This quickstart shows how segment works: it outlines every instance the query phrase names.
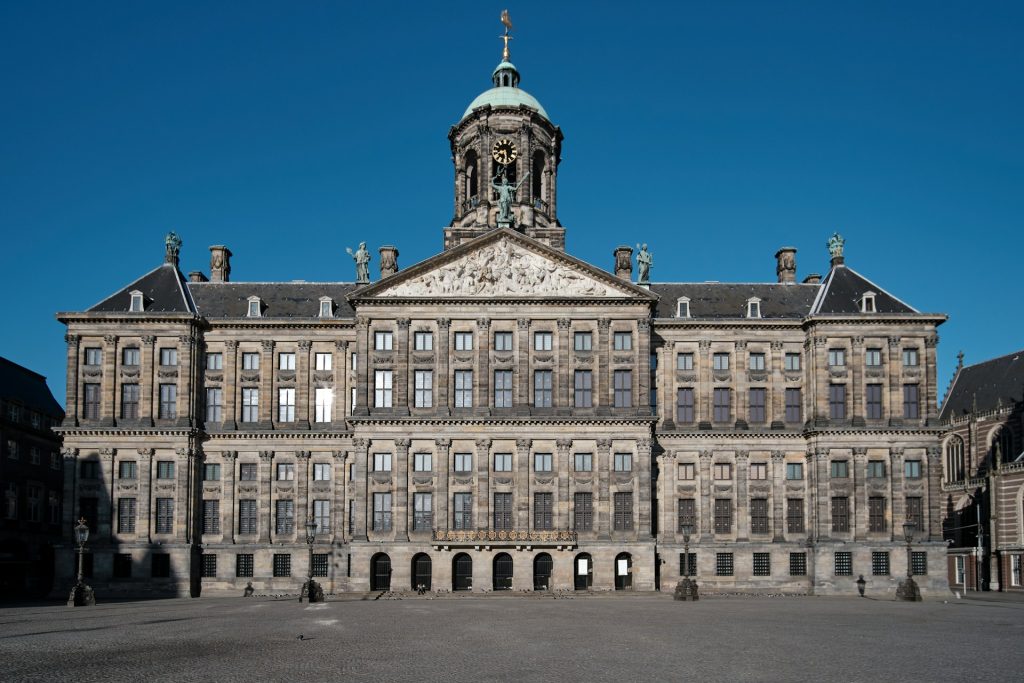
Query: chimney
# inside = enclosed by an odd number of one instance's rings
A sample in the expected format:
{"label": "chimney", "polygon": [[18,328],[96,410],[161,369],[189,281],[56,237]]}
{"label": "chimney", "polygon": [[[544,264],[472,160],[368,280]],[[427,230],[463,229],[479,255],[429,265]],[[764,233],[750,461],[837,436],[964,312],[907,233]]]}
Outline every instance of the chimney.
{"label": "chimney", "polygon": [[613,251],[614,257],[614,272],[616,276],[629,282],[632,280],[632,256],[633,250],[630,246],[621,245]]}
{"label": "chimney", "polygon": [[383,279],[395,274],[399,270],[398,263],[399,250],[394,245],[386,245],[379,248],[380,260],[380,278]]}
{"label": "chimney", "polygon": [[229,282],[229,278],[231,269],[230,264],[230,257],[233,255],[229,248],[223,245],[214,245],[209,247],[211,253],[210,270],[210,281],[215,282]]}
{"label": "chimney", "polygon": [[821,279],[821,275],[817,273],[810,273],[802,280],[803,284],[820,284]]}
{"label": "chimney", "polygon": [[191,271],[188,276],[190,282],[207,282],[208,278],[200,271]]}
{"label": "chimney", "polygon": [[795,257],[797,249],[793,247],[783,247],[778,250],[775,255],[777,262],[776,273],[777,271],[777,280],[779,283],[792,284],[796,282],[796,262]]}

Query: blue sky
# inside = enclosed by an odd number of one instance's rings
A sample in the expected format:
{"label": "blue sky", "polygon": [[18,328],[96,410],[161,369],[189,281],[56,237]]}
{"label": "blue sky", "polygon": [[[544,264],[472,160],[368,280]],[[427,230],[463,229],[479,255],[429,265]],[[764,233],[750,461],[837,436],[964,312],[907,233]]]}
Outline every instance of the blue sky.
{"label": "blue sky", "polygon": [[345,246],[397,244],[404,266],[429,257],[441,249],[441,228],[451,220],[453,174],[446,134],[473,97],[486,88],[500,53],[500,9],[509,7],[516,29],[511,51],[526,90],[538,98],[565,134],[558,209],[572,254],[608,269],[615,244],[649,242],[655,257],[655,281],[771,281],[778,246],[797,246],[798,276],[827,270],[826,238],[837,229],[847,238],[847,263],[921,310],[951,315],[940,331],[940,375],[944,387],[962,348],[970,363],[1024,347],[1018,268],[1024,201],[1023,3],[710,2],[706,3],[474,2],[1,3],[0,50],[4,103],[0,110],[0,275],[7,293],[0,354],[43,373],[63,404],[65,348],[55,310],[82,310],[161,262],[163,235],[173,228],[183,237],[182,270],[207,269],[211,243],[233,248],[233,280],[352,280],[353,268]]}

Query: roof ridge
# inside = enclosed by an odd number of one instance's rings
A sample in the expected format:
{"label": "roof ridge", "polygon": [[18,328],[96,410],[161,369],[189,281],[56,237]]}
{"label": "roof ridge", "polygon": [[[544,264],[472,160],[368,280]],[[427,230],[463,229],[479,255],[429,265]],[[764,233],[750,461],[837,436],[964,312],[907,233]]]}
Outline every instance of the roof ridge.
{"label": "roof ridge", "polygon": [[1011,356],[1024,354],[1024,349],[1021,349],[994,357],[969,365],[964,365],[962,369],[968,369],[991,363]]}

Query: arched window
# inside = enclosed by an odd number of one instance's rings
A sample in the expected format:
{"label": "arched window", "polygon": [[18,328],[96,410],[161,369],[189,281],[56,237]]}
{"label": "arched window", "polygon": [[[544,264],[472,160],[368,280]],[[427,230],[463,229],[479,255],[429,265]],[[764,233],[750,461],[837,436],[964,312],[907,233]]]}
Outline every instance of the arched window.
{"label": "arched window", "polygon": [[466,197],[467,208],[477,206],[479,202],[479,173],[477,153],[473,150],[471,150],[466,153],[464,171],[465,169]]}
{"label": "arched window", "polygon": [[531,180],[532,196],[535,208],[544,209],[547,198],[544,194],[544,187],[543,181],[545,165],[545,155],[543,151],[538,150],[534,152],[531,173]]}
{"label": "arched window", "polygon": [[493,566],[493,591],[512,590],[513,568],[513,561],[511,556],[507,553],[500,553],[494,557]]}
{"label": "arched window", "polygon": [[593,580],[593,562],[590,553],[580,553],[574,557],[574,590],[590,590]]}
{"label": "arched window", "polygon": [[550,582],[553,566],[553,561],[551,555],[547,553],[539,553],[534,560],[534,590],[548,590],[552,587]]}
{"label": "arched window", "polygon": [[432,584],[432,565],[431,558],[426,553],[419,553],[414,556],[412,560],[412,584],[411,588],[414,590],[422,590],[427,591],[431,590]]}
{"label": "arched window", "polygon": [[453,564],[452,579],[453,583],[452,587],[453,591],[467,591],[472,590],[472,559],[467,553],[460,553],[453,558]]}
{"label": "arched window", "polygon": [[615,559],[614,573],[615,575],[615,590],[628,590],[632,588],[632,559],[630,553],[620,553]]}
{"label": "arched window", "polygon": [[965,478],[964,457],[964,443],[961,437],[954,435],[948,442],[946,446],[946,478],[947,482],[961,481]]}
{"label": "arched window", "polygon": [[390,557],[384,553],[379,553],[374,555],[371,559],[370,567],[371,591],[390,591],[391,569],[391,564]]}

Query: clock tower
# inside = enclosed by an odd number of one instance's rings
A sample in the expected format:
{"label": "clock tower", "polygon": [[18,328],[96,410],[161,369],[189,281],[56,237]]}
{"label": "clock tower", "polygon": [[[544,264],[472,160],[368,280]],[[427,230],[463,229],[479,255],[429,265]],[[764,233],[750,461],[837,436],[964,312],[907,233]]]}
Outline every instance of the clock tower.
{"label": "clock tower", "polygon": [[564,249],[564,229],[557,219],[557,169],[560,162],[562,131],[550,121],[546,111],[535,98],[519,87],[520,74],[510,60],[507,44],[510,37],[506,29],[506,45],[500,62],[491,75],[493,87],[478,95],[466,109],[459,122],[450,129],[449,138],[455,170],[454,217],[444,231],[446,250],[492,229],[507,227],[520,231],[555,248]]}

